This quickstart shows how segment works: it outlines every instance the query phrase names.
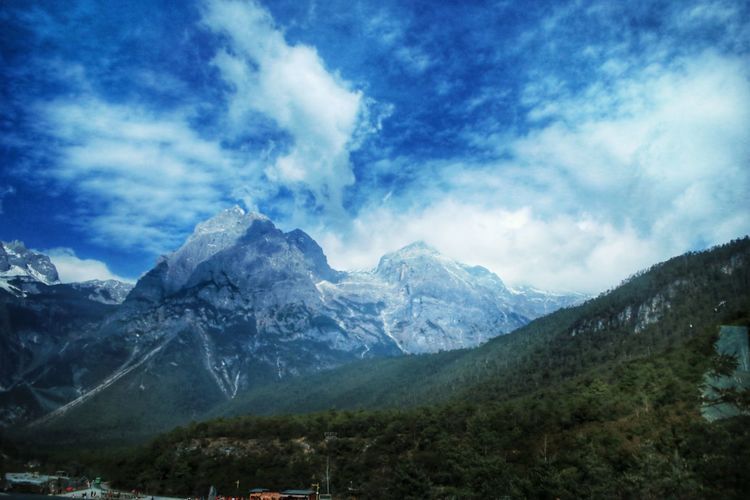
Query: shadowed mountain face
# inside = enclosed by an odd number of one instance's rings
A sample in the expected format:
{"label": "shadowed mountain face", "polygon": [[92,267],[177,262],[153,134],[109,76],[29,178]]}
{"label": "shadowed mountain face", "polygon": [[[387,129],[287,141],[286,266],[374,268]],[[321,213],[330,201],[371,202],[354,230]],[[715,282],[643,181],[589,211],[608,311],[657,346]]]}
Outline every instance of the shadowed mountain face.
{"label": "shadowed mountain face", "polygon": [[[56,269],[46,256],[25,249],[21,243],[0,243],[0,248],[5,248],[7,259],[4,273],[0,273],[0,423],[9,424],[23,421],[48,412],[77,397],[105,377],[120,355],[117,344],[103,345],[98,330],[133,286],[113,280],[66,284],[59,283]],[[88,349],[101,343],[103,349]]]}
{"label": "shadowed mountain face", "polygon": [[[440,351],[475,346],[495,336],[506,333],[551,310],[579,301],[584,297],[509,290],[497,276],[482,267],[469,267],[447,258],[421,242],[384,256],[374,271],[349,273],[332,270],[319,244],[299,229],[284,234],[266,217],[234,207],[201,224],[178,250],[160,259],[156,266],[141,278],[121,305],[116,305],[124,289],[104,282],[66,285],[26,284],[54,289],[63,286],[89,315],[76,312],[76,318],[90,318],[87,322],[66,317],[58,318],[54,343],[44,350],[31,350],[27,357],[42,366],[57,385],[42,386],[19,368],[10,371],[0,396],[8,423],[43,416],[46,422],[72,411],[114,412],[126,421],[135,412],[144,412],[160,428],[187,420],[243,392],[273,380],[324,370],[358,359]],[[28,348],[24,335],[52,338],[44,325],[19,326],[17,319],[30,310],[46,311],[57,306],[53,298],[5,290],[7,326],[3,330],[3,342]]]}

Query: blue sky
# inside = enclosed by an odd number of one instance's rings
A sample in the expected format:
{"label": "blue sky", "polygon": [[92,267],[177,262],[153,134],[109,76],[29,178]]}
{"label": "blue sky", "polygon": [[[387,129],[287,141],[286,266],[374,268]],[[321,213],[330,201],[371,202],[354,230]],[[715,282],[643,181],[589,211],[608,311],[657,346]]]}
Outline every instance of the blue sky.
{"label": "blue sky", "polygon": [[0,7],[0,240],[21,239],[30,247],[49,252],[67,279],[115,276],[134,279],[151,267],[158,255],[175,250],[199,222],[236,203],[268,214],[282,229],[302,228],[317,239],[337,269],[370,268],[382,254],[421,238],[459,261],[487,266],[511,284],[596,293],[655,262],[686,251],[705,248],[750,233],[750,7],[744,1],[624,2],[408,2],[368,1],[33,2],[9,0]]}

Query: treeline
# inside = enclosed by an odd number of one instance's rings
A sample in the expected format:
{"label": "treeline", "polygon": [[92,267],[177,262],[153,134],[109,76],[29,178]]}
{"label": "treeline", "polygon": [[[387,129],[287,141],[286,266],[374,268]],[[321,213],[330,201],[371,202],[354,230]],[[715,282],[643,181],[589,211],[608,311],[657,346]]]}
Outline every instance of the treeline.
{"label": "treeline", "polygon": [[256,486],[272,488],[306,487],[313,483],[323,483],[327,456],[330,461],[332,491],[345,497],[368,498],[683,498],[742,498],[750,488],[746,467],[750,460],[750,417],[739,417],[710,424],[700,417],[700,385],[711,364],[715,331],[710,329],[677,348],[647,358],[616,364],[609,363],[557,385],[543,388],[506,401],[455,401],[447,404],[404,411],[329,411],[306,415],[220,419],[179,428],[132,453],[106,458],[106,473],[119,486],[180,496],[205,495],[211,485],[227,495],[236,494],[236,480],[243,490]]}

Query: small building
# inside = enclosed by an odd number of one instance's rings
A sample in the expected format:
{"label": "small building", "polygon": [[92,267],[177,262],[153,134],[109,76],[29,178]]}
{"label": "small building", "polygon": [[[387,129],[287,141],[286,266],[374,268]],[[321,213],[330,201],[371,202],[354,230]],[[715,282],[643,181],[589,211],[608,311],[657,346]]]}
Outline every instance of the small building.
{"label": "small building", "polygon": [[47,494],[59,491],[63,485],[61,481],[67,481],[67,477],[47,475],[40,474],[36,472],[25,472],[21,473],[5,473],[5,488],[10,491],[23,493]]}
{"label": "small building", "polygon": [[249,500],[281,500],[281,493],[268,490],[264,488],[254,488],[249,491]]}

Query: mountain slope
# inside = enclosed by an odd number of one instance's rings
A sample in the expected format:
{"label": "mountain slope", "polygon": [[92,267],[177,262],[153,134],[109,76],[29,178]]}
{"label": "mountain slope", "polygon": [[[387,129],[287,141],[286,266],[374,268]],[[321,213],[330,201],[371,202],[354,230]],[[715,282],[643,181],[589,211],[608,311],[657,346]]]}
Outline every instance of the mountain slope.
{"label": "mountain slope", "polygon": [[741,316],[750,310],[750,241],[746,238],[702,253],[684,255],[652,267],[610,292],[576,307],[563,309],[534,321],[511,334],[499,337],[478,348],[430,355],[358,363],[302,380],[256,389],[225,405],[216,414],[237,415],[247,413],[265,414],[321,410],[331,408],[379,408],[409,406],[446,401],[452,397],[502,399],[581,372],[589,367],[612,361],[633,359],[679,344],[699,332]]}
{"label": "mountain slope", "polygon": [[[133,451],[99,459],[95,466],[112,477],[119,486],[176,495],[197,495],[211,484],[227,495],[234,490],[237,476],[249,487],[285,488],[309,486],[330,471],[332,493],[363,498],[699,498],[745,498],[750,484],[745,468],[750,458],[750,416],[742,415],[711,423],[702,416],[700,390],[705,374],[727,364],[713,350],[720,324],[750,325],[750,239],[746,238],[705,252],[677,257],[637,275],[619,287],[580,306],[560,311],[474,349],[360,362],[293,383],[278,384],[241,402],[252,407],[223,409],[243,412],[297,413],[317,408],[328,409],[319,413],[212,420],[178,428]],[[342,411],[343,408],[396,407],[379,411]]]}
{"label": "mountain slope", "polygon": [[704,331],[675,348],[630,361],[601,364],[582,374],[503,400],[452,400],[441,405],[394,411],[327,411],[313,414],[269,417],[248,416],[197,423],[172,431],[135,450],[99,457],[92,466],[122,487],[178,496],[196,496],[213,484],[224,495],[234,491],[239,476],[246,486],[279,489],[308,487],[329,472],[332,494],[365,498],[615,498],[745,498],[750,484],[745,468],[750,455],[750,417],[742,416],[711,424],[700,416],[698,390],[704,371],[712,367],[711,344],[716,332]]}
{"label": "mountain slope", "polygon": [[[34,425],[95,421],[103,428],[115,429],[118,422],[128,421],[136,434],[147,434],[194,418],[229,400],[272,382],[323,371],[357,360],[454,349],[476,345],[528,322],[530,316],[582,299],[579,295],[526,294],[508,289],[497,276],[482,268],[466,266],[447,258],[421,242],[384,256],[377,268],[369,272],[347,273],[332,269],[318,244],[301,230],[282,232],[266,217],[234,207],[196,226],[195,231],[178,250],[160,259],[156,266],[142,277],[120,305],[104,312],[82,330],[69,333],[87,348],[87,355],[75,354],[48,358],[49,371],[63,373],[56,397],[26,414],[49,413]],[[114,306],[124,291],[102,282],[70,285],[89,300]],[[67,340],[62,334],[55,345],[60,350]],[[37,389],[33,381],[23,387],[32,392]],[[25,303],[31,307],[36,299],[28,296]]]}
{"label": "mountain slope", "polygon": [[[383,359],[365,360],[322,373],[259,385],[237,393],[236,397],[208,409],[204,416],[294,413],[330,409],[401,408],[459,400],[482,401],[503,401],[573,377],[604,364],[625,362],[680,345],[700,332],[711,331],[720,323],[727,322],[750,311],[749,287],[750,241],[746,238],[703,253],[685,255],[655,266],[612,291],[577,307],[567,308],[537,320],[511,334],[498,337],[477,348]],[[85,410],[80,409],[59,419],[47,428],[58,439],[80,439],[91,435],[94,425],[80,435],[75,430],[88,422],[100,423],[108,405],[103,403]],[[139,397],[158,405],[146,392]],[[142,424],[153,429],[155,419]],[[127,399],[128,391],[123,391],[121,398]],[[157,407],[154,411],[157,417],[162,410]]]}
{"label": "mountain slope", "polygon": [[35,257],[27,268],[15,263],[16,268],[34,269],[34,262],[43,262],[45,274],[40,279],[41,271],[10,275],[0,279],[6,285],[0,289],[0,425],[8,425],[26,421],[44,414],[77,397],[91,384],[96,382],[108,372],[113,358],[118,349],[116,344],[102,343],[98,333],[100,324],[115,312],[122,292],[129,289],[129,285],[117,282],[94,282],[67,284],[56,283],[56,271],[46,258]]}

